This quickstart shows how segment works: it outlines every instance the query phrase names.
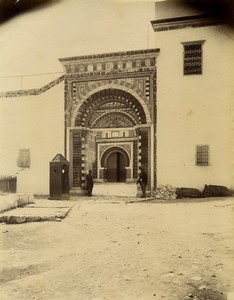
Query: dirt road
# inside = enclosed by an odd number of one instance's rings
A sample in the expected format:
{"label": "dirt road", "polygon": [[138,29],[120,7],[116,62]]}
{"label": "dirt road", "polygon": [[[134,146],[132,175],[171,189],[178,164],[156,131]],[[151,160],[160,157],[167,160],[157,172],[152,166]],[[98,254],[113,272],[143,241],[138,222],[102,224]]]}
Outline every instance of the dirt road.
{"label": "dirt road", "polygon": [[234,202],[233,198],[201,202],[173,203],[165,202],[147,203],[127,203],[123,201],[109,202],[107,198],[98,198],[93,197],[84,201],[78,201],[69,214],[62,222],[52,222],[30,223],[15,225],[0,224],[0,255],[1,261],[0,296],[1,300],[26,299],[55,300],[59,299],[68,300],[105,300],[140,300],[157,299],[174,300],[191,299],[200,300],[204,299],[217,300],[226,299],[226,292],[234,292],[234,272],[232,264],[234,256],[233,243],[234,239],[233,222]]}

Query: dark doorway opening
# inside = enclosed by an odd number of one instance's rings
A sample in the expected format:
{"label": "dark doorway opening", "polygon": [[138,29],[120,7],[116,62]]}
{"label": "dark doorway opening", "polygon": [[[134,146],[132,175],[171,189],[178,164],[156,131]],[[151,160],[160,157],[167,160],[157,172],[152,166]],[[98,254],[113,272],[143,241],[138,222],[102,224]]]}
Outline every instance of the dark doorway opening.
{"label": "dark doorway opening", "polygon": [[125,158],[123,154],[119,152],[114,152],[108,157],[107,164],[107,182],[125,182],[126,180],[126,171],[125,167],[126,163]]}

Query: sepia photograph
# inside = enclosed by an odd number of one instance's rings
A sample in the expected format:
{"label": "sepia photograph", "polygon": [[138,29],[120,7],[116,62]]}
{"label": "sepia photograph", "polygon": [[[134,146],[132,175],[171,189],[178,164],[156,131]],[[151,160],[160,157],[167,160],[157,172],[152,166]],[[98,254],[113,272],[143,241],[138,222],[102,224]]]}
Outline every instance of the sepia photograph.
{"label": "sepia photograph", "polygon": [[213,300],[234,300],[234,24],[234,4],[231,0],[0,0],[0,300]]}

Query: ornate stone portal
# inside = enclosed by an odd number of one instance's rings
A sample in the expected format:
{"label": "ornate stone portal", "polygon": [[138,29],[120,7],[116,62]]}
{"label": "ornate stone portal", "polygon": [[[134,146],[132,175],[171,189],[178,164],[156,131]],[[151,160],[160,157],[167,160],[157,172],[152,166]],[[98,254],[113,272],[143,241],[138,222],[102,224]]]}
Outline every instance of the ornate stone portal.
{"label": "ornate stone portal", "polygon": [[101,182],[133,182],[138,176],[139,170],[142,166],[148,174],[149,182],[149,188],[154,188],[156,184],[156,59],[160,49],[143,50],[64,58],[59,59],[63,65],[65,72],[64,80],[65,84],[65,154],[70,163],[70,181],[73,189],[82,190],[85,184],[85,177],[89,170],[92,170],[95,180]]}

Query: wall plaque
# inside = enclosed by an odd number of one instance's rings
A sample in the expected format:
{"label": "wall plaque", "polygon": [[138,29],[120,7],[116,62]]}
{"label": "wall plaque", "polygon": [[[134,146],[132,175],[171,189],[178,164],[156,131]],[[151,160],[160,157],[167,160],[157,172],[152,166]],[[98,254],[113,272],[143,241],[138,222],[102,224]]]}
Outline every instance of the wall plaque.
{"label": "wall plaque", "polygon": [[23,168],[29,168],[30,166],[30,149],[20,149],[19,151],[19,155],[17,161],[17,166]]}

